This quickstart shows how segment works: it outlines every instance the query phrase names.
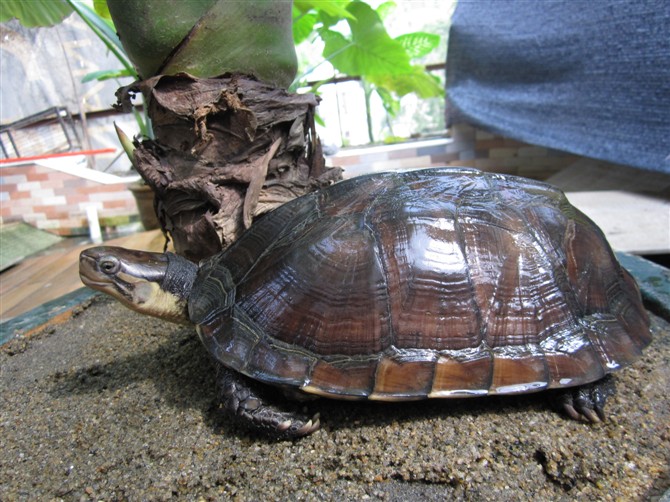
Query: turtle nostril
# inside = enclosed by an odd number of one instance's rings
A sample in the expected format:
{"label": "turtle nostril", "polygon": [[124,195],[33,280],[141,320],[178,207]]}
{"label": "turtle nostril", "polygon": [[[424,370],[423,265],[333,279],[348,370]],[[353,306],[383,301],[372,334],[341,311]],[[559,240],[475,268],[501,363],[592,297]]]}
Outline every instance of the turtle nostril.
{"label": "turtle nostril", "polygon": [[112,274],[118,271],[120,264],[119,260],[113,257],[107,257],[100,261],[100,268],[104,273],[108,274]]}

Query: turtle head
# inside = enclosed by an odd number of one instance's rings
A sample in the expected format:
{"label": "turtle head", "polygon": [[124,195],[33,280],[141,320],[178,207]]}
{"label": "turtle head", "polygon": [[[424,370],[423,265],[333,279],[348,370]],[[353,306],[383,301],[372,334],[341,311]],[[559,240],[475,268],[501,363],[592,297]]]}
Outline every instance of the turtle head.
{"label": "turtle head", "polygon": [[139,312],[177,322],[189,322],[187,303],[198,269],[195,264],[177,255],[170,253],[156,253],[132,250],[116,247],[101,246],[84,250],[80,256],[79,267],[81,280],[87,287],[104,292],[115,298],[128,307]]}

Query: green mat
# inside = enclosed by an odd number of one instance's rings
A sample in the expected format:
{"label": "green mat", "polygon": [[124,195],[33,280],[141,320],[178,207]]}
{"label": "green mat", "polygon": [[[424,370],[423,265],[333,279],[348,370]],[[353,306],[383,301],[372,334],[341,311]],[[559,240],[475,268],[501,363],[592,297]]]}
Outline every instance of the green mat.
{"label": "green mat", "polygon": [[40,230],[25,223],[19,222],[0,226],[0,272],[29,256],[43,250],[60,241],[62,238],[53,234]]}
{"label": "green mat", "polygon": [[616,253],[621,264],[634,276],[638,283],[645,306],[652,312],[670,322],[670,269],[664,267],[638,256],[622,253]]}

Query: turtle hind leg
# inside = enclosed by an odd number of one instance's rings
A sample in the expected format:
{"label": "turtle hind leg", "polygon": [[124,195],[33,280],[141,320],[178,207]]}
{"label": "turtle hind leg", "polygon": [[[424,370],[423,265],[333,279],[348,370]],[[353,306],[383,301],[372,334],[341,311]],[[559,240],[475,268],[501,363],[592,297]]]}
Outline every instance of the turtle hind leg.
{"label": "turtle hind leg", "polygon": [[254,382],[243,376],[217,363],[217,383],[220,389],[221,407],[226,413],[250,428],[264,433],[271,437],[278,439],[291,439],[309,435],[320,428],[318,414],[310,419],[299,414],[282,410],[266,402],[260,394],[254,387]]}
{"label": "turtle hind leg", "polygon": [[563,389],[557,392],[558,396],[557,404],[567,415],[576,420],[584,420],[595,423],[605,420],[606,416],[604,410],[607,398],[615,394],[615,383],[610,374],[603,378],[603,379],[577,387]]}

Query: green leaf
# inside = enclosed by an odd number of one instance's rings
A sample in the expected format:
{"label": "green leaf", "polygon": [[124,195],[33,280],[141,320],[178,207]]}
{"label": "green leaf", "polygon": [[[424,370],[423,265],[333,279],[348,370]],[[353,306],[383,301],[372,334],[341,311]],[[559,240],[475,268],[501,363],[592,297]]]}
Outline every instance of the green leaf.
{"label": "green leaf", "polygon": [[103,19],[111,21],[111,15],[106,0],[93,0],[93,10]]}
{"label": "green leaf", "polygon": [[325,43],[323,54],[339,72],[354,76],[391,75],[406,73],[411,71],[408,55],[402,45],[390,37],[377,13],[366,4],[361,2],[353,2],[347,7],[356,18],[347,20],[351,30],[351,39],[347,39],[344,35],[333,30],[320,30],[320,35]]}
{"label": "green leaf", "polygon": [[321,126],[324,127],[326,126],[326,123],[322,117],[317,113],[314,116],[315,122]]}
{"label": "green leaf", "polygon": [[136,73],[127,69],[120,69],[118,70],[103,70],[91,72],[87,74],[82,78],[81,82],[84,83],[89,82],[94,80],[101,81],[118,78],[125,77],[135,77]]}
{"label": "green leaf", "polygon": [[318,19],[322,26],[322,28],[329,28],[334,26],[341,22],[344,18],[337,16],[333,16],[323,11],[319,10],[317,13]]}
{"label": "green leaf", "polygon": [[313,33],[315,24],[318,20],[317,14],[311,13],[305,13],[298,16],[294,16],[292,29],[293,33],[293,39],[295,44],[298,45],[304,41]]}
{"label": "green leaf", "polygon": [[103,18],[94,10],[79,0],[67,0],[75,11],[98,36],[98,37],[112,45],[121,52],[123,52],[123,47],[114,28],[113,23]]}
{"label": "green leaf", "polygon": [[438,78],[425,71],[423,67],[414,65],[409,73],[398,75],[389,75],[370,77],[369,79],[375,86],[383,88],[393,92],[398,96],[402,96],[413,93],[423,99],[441,96],[444,94],[444,87]]}
{"label": "green leaf", "polygon": [[111,22],[102,18],[91,8],[79,1],[71,0],[67,0],[72,8],[93,31],[124,67],[127,71],[136,76],[137,74],[129,60]]}
{"label": "green leaf", "polygon": [[386,89],[382,87],[375,87],[375,91],[381,99],[384,108],[388,115],[395,117],[400,110],[400,102],[391,92]]}
{"label": "green leaf", "polygon": [[[324,58],[332,63],[336,67],[346,66],[348,60],[344,57],[340,58],[340,57],[344,51],[353,46],[353,43],[340,33],[329,29],[323,29],[319,31],[319,35],[325,43],[323,54]],[[345,73],[349,73],[345,70],[339,70]]]}
{"label": "green leaf", "polygon": [[62,22],[66,17],[72,13],[72,9],[65,0],[34,0],[30,1],[22,0],[1,0],[0,15],[0,22],[6,22],[16,17],[23,26],[29,27],[52,26]]}
{"label": "green leaf", "polygon": [[419,58],[425,56],[437,47],[440,42],[440,36],[438,35],[425,32],[414,32],[399,36],[394,39],[401,44],[411,59]]}
{"label": "green leaf", "polygon": [[395,2],[391,1],[387,1],[378,6],[376,10],[377,13],[382,20],[384,20],[395,10],[397,6]]}
{"label": "green leaf", "polygon": [[317,12],[322,12],[334,18],[344,19],[353,17],[346,7],[350,2],[350,0],[331,0],[327,1],[321,0],[295,0],[293,4],[297,9],[304,13],[313,10]]}
{"label": "green leaf", "polygon": [[149,116],[145,115],[145,121],[135,105],[133,106],[132,111],[135,118],[136,122],[139,126],[141,135],[146,138],[154,139],[153,132],[151,128],[151,121]]}

